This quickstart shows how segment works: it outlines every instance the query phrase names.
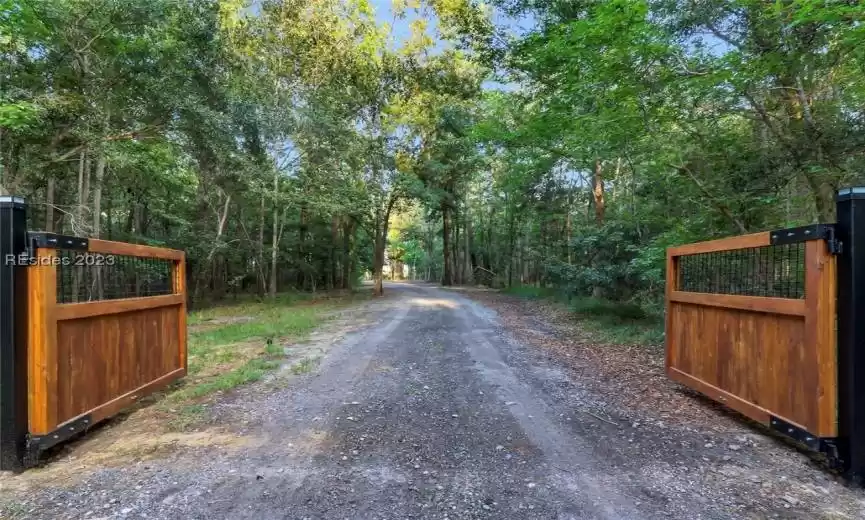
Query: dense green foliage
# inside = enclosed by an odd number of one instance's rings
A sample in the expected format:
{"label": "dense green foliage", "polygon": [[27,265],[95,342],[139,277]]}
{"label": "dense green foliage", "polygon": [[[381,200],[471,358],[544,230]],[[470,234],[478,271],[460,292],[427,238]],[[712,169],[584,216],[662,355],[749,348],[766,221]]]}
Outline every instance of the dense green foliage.
{"label": "dense green foliage", "polygon": [[[288,288],[348,287],[367,271],[378,279],[382,271],[443,282],[505,286],[534,285],[578,298],[652,304],[662,296],[664,249],[671,244],[832,219],[834,190],[864,180],[865,162],[865,8],[858,1],[777,0],[495,0],[491,6],[464,0],[395,3],[395,21],[415,12],[410,38],[396,42],[365,0],[227,0],[86,2],[79,0],[0,0],[0,188],[30,200],[32,227],[117,240],[162,244],[187,250],[192,268],[190,286],[198,298],[220,298],[237,289],[272,294]],[[505,20],[523,20],[528,29],[514,35]],[[491,78],[510,86],[504,91],[481,88]]]}

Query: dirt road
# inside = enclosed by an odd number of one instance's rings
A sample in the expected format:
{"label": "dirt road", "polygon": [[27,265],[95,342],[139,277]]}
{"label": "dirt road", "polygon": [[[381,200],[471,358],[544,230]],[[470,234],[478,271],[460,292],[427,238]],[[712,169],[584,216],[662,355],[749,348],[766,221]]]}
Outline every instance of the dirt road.
{"label": "dirt road", "polygon": [[[387,286],[388,296],[367,305],[368,323],[330,348],[316,370],[281,385],[255,383],[221,400],[212,411],[213,423],[224,425],[240,442],[191,445],[145,462],[84,472],[65,486],[47,484],[27,493],[21,506],[27,518],[328,519],[561,519],[744,518],[741,510],[707,496],[689,495],[689,466],[700,457],[681,456],[682,449],[660,443],[651,450],[652,437],[641,439],[642,429],[620,424],[583,407],[588,398],[565,368],[510,337],[494,312],[462,295],[426,286],[394,284]],[[668,462],[669,471],[657,472],[659,458]]]}

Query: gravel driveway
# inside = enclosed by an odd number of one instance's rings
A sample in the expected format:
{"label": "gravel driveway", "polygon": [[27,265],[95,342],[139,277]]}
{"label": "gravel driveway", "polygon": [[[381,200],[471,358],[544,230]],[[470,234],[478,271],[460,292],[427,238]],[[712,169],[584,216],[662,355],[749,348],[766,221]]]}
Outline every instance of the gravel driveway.
{"label": "gravel driveway", "polygon": [[565,369],[533,349],[513,340],[491,310],[459,294],[422,285],[389,284],[387,297],[369,304],[365,311],[373,322],[346,336],[330,348],[316,370],[279,385],[256,383],[226,396],[211,410],[213,420],[244,442],[191,445],[143,462],[88,471],[61,486],[49,482],[16,497],[27,518],[328,519],[562,519],[743,518],[728,505],[699,495],[683,498],[680,483],[688,483],[688,474],[671,463],[669,472],[656,472],[658,458],[677,458],[680,454],[661,446],[646,455],[640,429],[623,432],[621,424],[580,407],[588,398]]}

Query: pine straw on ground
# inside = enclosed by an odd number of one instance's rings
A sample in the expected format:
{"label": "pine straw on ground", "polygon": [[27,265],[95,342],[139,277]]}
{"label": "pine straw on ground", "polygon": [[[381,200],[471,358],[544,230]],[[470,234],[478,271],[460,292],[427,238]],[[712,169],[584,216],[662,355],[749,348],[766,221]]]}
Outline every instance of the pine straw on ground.
{"label": "pine straw on ground", "polygon": [[634,420],[660,420],[669,425],[677,425],[708,432],[747,432],[749,426],[746,419],[693,391],[669,380],[665,373],[663,345],[618,344],[606,342],[603,338],[582,328],[578,319],[563,305],[549,300],[527,299],[490,291],[465,291],[464,294],[496,310],[510,330],[521,341],[544,350],[573,370],[576,377],[587,390],[604,398],[608,413]]}
{"label": "pine straw on ground", "polygon": [[574,380],[590,398],[594,412],[586,412],[604,422],[614,425],[629,438],[626,450],[648,476],[674,496],[695,497],[724,504],[743,518],[803,518],[825,520],[865,518],[865,494],[827,469],[823,456],[800,448],[766,428],[666,378],[663,346],[613,343],[581,326],[580,318],[563,305],[549,300],[526,299],[496,292],[464,290],[463,294],[497,311],[502,323],[517,340],[546,354],[550,359],[570,368]]}

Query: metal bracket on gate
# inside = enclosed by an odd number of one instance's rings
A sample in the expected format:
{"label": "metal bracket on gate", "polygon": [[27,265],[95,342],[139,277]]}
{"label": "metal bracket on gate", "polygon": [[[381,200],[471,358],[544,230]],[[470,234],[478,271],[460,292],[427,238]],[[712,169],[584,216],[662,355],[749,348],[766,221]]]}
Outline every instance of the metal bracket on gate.
{"label": "metal bracket on gate", "polygon": [[32,454],[36,454],[57,444],[65,441],[77,434],[87,430],[92,424],[92,417],[88,414],[73,420],[61,426],[50,433],[43,435],[30,435],[28,438],[28,450]]}
{"label": "metal bracket on gate", "polygon": [[800,427],[774,416],[770,416],[770,423],[769,425],[772,430],[806,446],[810,449],[817,452],[823,453],[826,457],[830,466],[837,469],[841,466],[843,462],[840,458],[837,443],[837,438],[829,437],[819,437],[814,435]]}
{"label": "metal bracket on gate", "polygon": [[829,462],[833,467],[840,464],[839,451],[836,442],[837,438],[818,437],[799,427],[774,416],[770,416],[770,425],[771,429],[781,434],[806,446],[812,450],[825,454]]}
{"label": "metal bracket on gate", "polygon": [[819,451],[821,446],[821,439],[813,435],[800,427],[776,417],[770,416],[770,427],[777,432],[793,439],[807,446],[813,450]]}
{"label": "metal bracket on gate", "polygon": [[843,246],[841,241],[836,239],[835,234],[835,228],[834,224],[815,224],[811,225],[777,230],[770,232],[770,243],[773,245],[781,245],[797,243],[805,241],[822,239],[826,241],[830,253],[834,255],[842,254]]}
{"label": "metal bracket on gate", "polygon": [[71,250],[81,250],[86,251],[89,246],[89,239],[81,237],[63,235],[47,232],[28,232],[29,241],[33,248],[51,248]]}

